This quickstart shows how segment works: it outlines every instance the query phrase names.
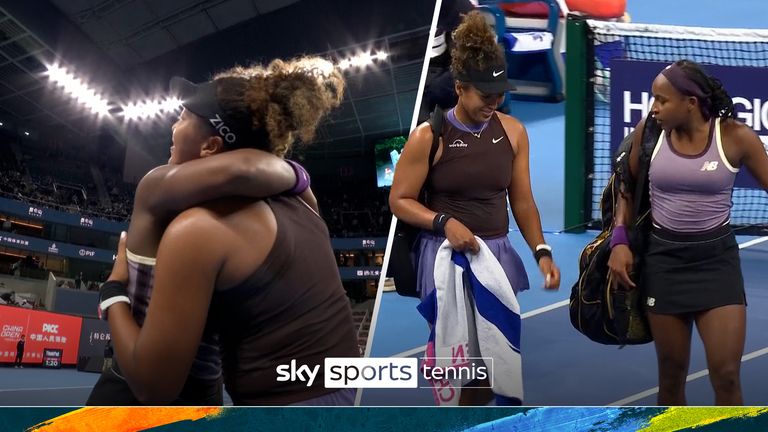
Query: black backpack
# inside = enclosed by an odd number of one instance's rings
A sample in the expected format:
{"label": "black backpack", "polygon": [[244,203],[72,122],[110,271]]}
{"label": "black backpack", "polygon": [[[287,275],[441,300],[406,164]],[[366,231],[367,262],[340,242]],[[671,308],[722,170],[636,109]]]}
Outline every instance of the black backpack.
{"label": "black backpack", "polygon": [[[410,225],[398,218],[390,254],[388,273],[394,280],[396,290],[399,295],[403,296],[419,298],[419,294],[416,285],[416,270],[411,255],[421,229]],[[428,161],[429,170],[418,199],[423,205],[426,201],[426,185],[430,176],[431,168],[439,146],[439,140],[442,133],[443,119],[443,110],[437,106],[430,116],[429,123],[433,133],[433,138]]]}
{"label": "black backpack", "polygon": [[615,208],[622,182],[628,190],[635,190],[633,204],[635,219],[628,233],[634,258],[634,274],[639,276],[650,230],[650,205],[648,187],[648,173],[652,153],[662,131],[655,120],[647,116],[641,141],[640,167],[636,182],[629,177],[629,153],[635,131],[625,137],[619,147],[612,176],[603,192],[601,200],[602,232],[582,250],[579,263],[579,278],[572,288],[570,299],[570,316],[572,325],[591,340],[606,345],[632,345],[649,343],[653,340],[642,303],[642,280],[634,280],[637,286],[633,289],[612,289],[614,284],[609,275],[608,261],[611,253],[610,242]]}

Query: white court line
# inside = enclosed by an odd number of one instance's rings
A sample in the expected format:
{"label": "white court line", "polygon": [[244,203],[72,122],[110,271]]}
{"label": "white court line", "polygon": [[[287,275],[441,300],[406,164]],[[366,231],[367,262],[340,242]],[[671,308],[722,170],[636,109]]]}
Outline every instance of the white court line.
{"label": "white court line", "polygon": [[[560,308],[569,304],[570,300],[568,299],[531,311],[527,312],[521,315],[522,319],[528,318]],[[611,404],[611,406],[618,405],[624,405],[639,400],[657,393],[659,389],[656,387],[639,393]],[[409,357],[415,354],[425,351],[427,345],[423,345],[391,356],[390,357],[400,358]],[[740,249],[750,247],[768,241],[768,236],[747,241],[738,245]],[[746,355],[742,358],[742,362],[764,355],[768,352],[768,348],[763,349]],[[704,376],[708,375],[708,370],[697,372],[688,376],[687,381],[695,380]]]}
{"label": "white court line", "polygon": [[751,240],[744,243],[739,244],[739,249],[747,248],[748,247],[768,241],[768,236],[764,237],[763,237]]}
{"label": "white court line", "polygon": [[521,317],[523,319],[529,318],[540,314],[545,313],[558,308],[569,305],[571,299],[567,299],[532,311],[530,311],[522,314]]}
{"label": "white court line", "polygon": [[[660,387],[655,387],[609,404],[608,406],[620,406],[627,405],[658,393]],[[768,348],[764,348],[747,354],[742,357],[742,363],[761,356],[768,354]],[[688,375],[685,382],[690,382],[708,375],[709,373],[708,369],[705,369],[689,375]]]}
{"label": "white court line", "polygon": [[80,389],[93,388],[93,385],[89,386],[83,386],[63,387],[41,388],[28,388],[6,389],[0,389],[0,392],[6,392],[27,391],[31,391],[54,390],[61,390],[76,389]]}
{"label": "white court line", "polygon": [[[564,300],[559,302],[542,307],[525,313],[521,315],[521,319],[525,319],[565,306],[569,304],[570,300]],[[422,345],[422,346],[411,349],[394,355],[389,357],[403,358],[401,357],[409,357],[415,354],[425,351],[427,345]]]}
{"label": "white court line", "polygon": [[[392,242],[395,232],[397,220],[393,214],[386,245],[383,265],[381,271],[368,337],[364,357],[370,357],[373,342],[380,309],[384,283],[388,269],[389,259],[391,254]],[[433,41],[435,37],[438,18],[441,8],[442,0],[436,0],[434,6],[432,19],[427,43],[423,59],[422,69],[413,112],[410,130],[412,131],[416,128],[423,94],[425,89],[426,80],[430,59],[430,54]],[[354,406],[360,406],[363,392],[363,389],[359,389],[355,398]]]}

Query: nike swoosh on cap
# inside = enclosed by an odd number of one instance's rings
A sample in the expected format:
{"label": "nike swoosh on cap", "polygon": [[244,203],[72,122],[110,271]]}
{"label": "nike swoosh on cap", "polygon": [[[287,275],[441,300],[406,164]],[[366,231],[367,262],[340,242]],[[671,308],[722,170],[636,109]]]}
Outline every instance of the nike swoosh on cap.
{"label": "nike swoosh on cap", "polygon": [[496,77],[502,74],[503,72],[504,74],[504,70],[502,70],[498,72],[495,71],[493,72],[493,76]]}

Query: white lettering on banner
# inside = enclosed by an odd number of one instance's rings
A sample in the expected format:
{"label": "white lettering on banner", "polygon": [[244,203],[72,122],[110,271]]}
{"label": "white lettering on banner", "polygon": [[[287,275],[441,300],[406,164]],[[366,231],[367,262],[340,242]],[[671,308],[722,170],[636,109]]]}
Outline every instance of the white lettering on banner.
{"label": "white lettering on banner", "polygon": [[737,113],[737,116],[749,126],[753,128],[756,132],[764,129],[768,129],[768,104],[759,99],[754,99],[750,101],[745,98],[739,96],[733,98],[734,108],[735,108],[739,105],[743,106],[745,111]]}
{"label": "white lettering on banner", "polygon": [[57,324],[50,324],[44,323],[42,329],[43,333],[49,333],[58,334],[59,330],[58,331],[59,325]]}
{"label": "white lettering on banner", "polygon": [[57,247],[55,243],[53,243],[48,249],[49,252],[52,253],[57,254],[59,253],[59,249]]}
{"label": "white lettering on banner", "polygon": [[22,333],[24,328],[23,326],[13,325],[4,325],[0,334],[0,337],[14,339],[18,339]]}
{"label": "white lettering on banner", "polygon": [[285,364],[277,366],[276,370],[278,383],[287,381],[294,382],[298,381],[303,382],[307,382],[307,387],[311,387],[320,369],[320,365],[316,365],[312,367],[305,365],[298,366],[296,360],[294,359],[287,365]]}
{"label": "white lettering on banner", "polygon": [[91,332],[89,336],[89,342],[92,346],[93,345],[94,340],[99,341],[109,341],[110,339],[110,334],[108,333],[95,332]]}
{"label": "white lettering on banner", "polygon": [[[749,99],[740,96],[732,97],[735,111],[737,111],[737,117],[754,130],[757,131],[768,130],[768,102],[757,98]],[[632,111],[640,111],[642,117],[646,117],[649,113],[654,102],[654,98],[647,92],[640,92],[638,101],[638,95],[626,89],[623,93],[623,107],[622,107],[625,136],[632,131],[636,122],[632,120]],[[632,129],[628,129],[626,125],[631,125]]]}
{"label": "white lettering on banner", "polygon": [[91,257],[95,256],[95,252],[93,251],[82,249],[79,250],[79,255],[82,256],[86,256]]}
{"label": "white lettering on banner", "polygon": [[631,113],[636,110],[641,111],[642,117],[646,117],[650,111],[650,108],[653,103],[654,99],[650,97],[649,92],[641,92],[640,97],[640,103],[632,103],[632,92],[627,90],[623,92],[623,119],[624,123],[633,123]]}

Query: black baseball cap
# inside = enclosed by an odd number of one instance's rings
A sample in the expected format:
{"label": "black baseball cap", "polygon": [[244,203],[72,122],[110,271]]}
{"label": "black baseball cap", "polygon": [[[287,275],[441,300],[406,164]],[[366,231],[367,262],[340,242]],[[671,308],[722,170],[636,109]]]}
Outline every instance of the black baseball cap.
{"label": "black baseball cap", "polygon": [[466,69],[465,73],[457,75],[456,79],[462,82],[468,83],[481,92],[487,94],[498,94],[517,89],[508,79],[506,63],[495,63],[483,69],[471,66]]}
{"label": "black baseball cap", "polygon": [[178,96],[182,101],[182,106],[189,111],[205,119],[218,133],[228,144],[232,144],[236,141],[238,136],[244,134],[237,131],[227,121],[218,102],[217,95],[217,85],[213,80],[198,84],[193,83],[181,77],[173,77],[170,81],[170,89],[173,94]]}

